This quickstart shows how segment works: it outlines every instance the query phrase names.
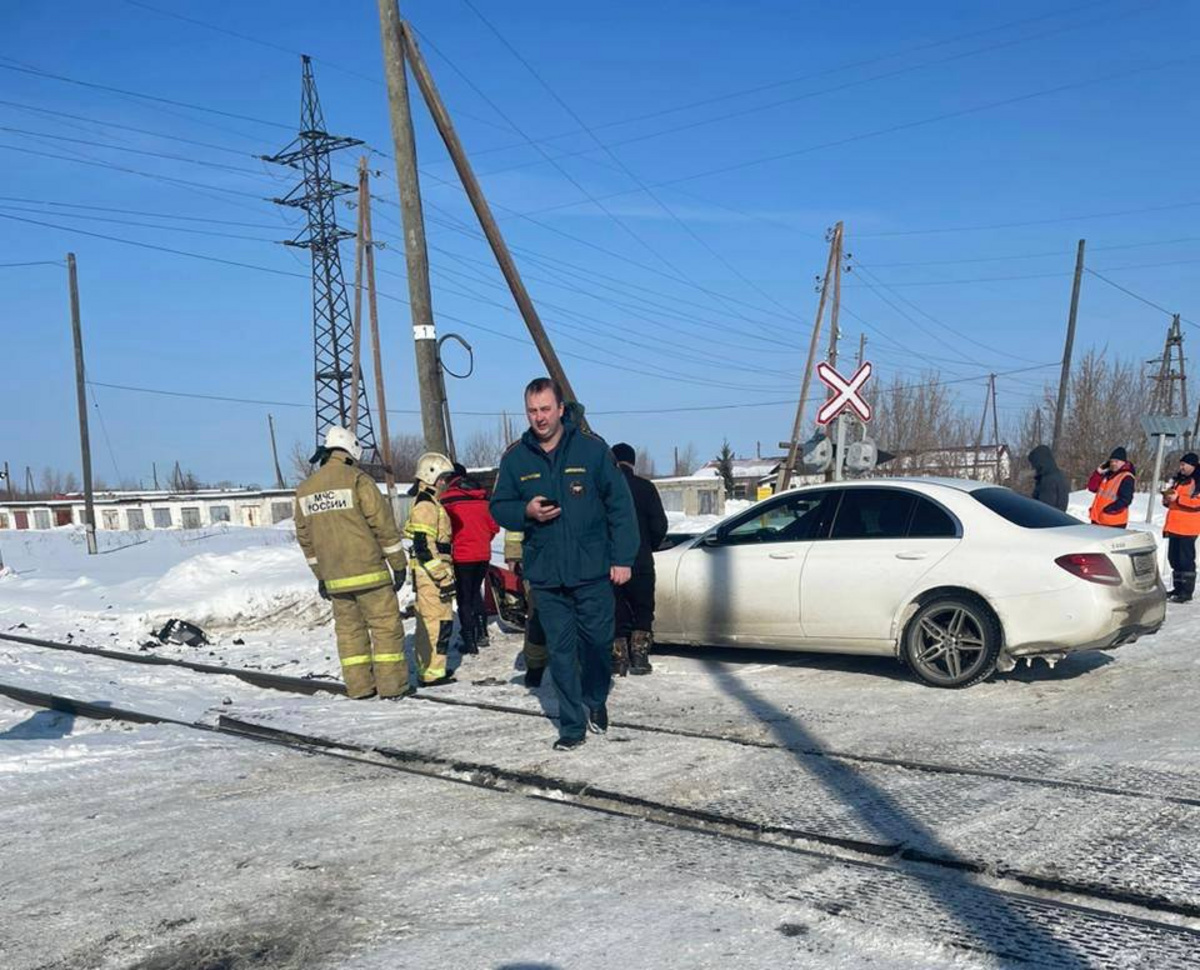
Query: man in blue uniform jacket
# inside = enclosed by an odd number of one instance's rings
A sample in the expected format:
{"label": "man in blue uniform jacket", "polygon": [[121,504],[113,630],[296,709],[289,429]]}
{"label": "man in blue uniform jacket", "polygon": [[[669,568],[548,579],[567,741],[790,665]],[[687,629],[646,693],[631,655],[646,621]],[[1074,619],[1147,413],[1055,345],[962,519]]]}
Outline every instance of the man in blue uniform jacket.
{"label": "man in blue uniform jacket", "polygon": [[548,640],[549,666],[559,696],[560,724],[556,750],[571,750],[584,743],[588,729],[602,735],[609,725],[606,704],[611,678],[611,646],[614,630],[614,585],[627,583],[641,542],[631,493],[604,440],[580,427],[564,404],[561,387],[547,377],[533,380],[525,389],[525,403],[530,429],[504,453],[490,503],[493,518],[503,528],[524,533],[523,576],[537,592],[538,612]]}

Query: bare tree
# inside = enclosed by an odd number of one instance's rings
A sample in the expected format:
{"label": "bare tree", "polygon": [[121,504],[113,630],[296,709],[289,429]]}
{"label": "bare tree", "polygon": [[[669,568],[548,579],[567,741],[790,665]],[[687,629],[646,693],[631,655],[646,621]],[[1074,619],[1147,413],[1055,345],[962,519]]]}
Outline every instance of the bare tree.
{"label": "bare tree", "polygon": [[424,439],[420,434],[404,433],[392,435],[391,444],[391,456],[394,474],[398,482],[410,482],[414,481],[418,457],[426,451]]}
{"label": "bare tree", "polygon": [[676,448],[674,464],[672,474],[676,477],[691,476],[701,464],[696,446],[692,441],[685,446],[680,448]]}
{"label": "bare tree", "polygon": [[[1073,488],[1082,487],[1090,474],[1117,446],[1125,447],[1134,466],[1148,468],[1152,458],[1151,450],[1139,421],[1149,408],[1150,387],[1136,361],[1109,358],[1105,350],[1091,349],[1074,366],[1068,390],[1068,402],[1056,459]],[[1031,406],[1022,417],[1020,439],[1022,448],[1048,442],[1052,430],[1053,410],[1048,406],[1051,390],[1046,388],[1047,401],[1042,403],[1041,436],[1037,435],[1038,425],[1038,405]]]}
{"label": "bare tree", "polygon": [[497,464],[506,447],[502,429],[498,427],[490,431],[479,428],[473,433],[459,453],[459,458],[466,466],[477,468],[491,467]]}
{"label": "bare tree", "polygon": [[298,440],[293,442],[287,459],[291,473],[290,477],[292,485],[297,485],[311,474],[313,470],[313,466],[309,460],[312,454],[311,447]]}
{"label": "bare tree", "polygon": [[637,475],[647,478],[653,478],[656,473],[655,461],[646,449],[637,449],[635,456],[635,461],[634,470]]}
{"label": "bare tree", "polygon": [[896,377],[877,393],[871,432],[881,448],[896,455],[896,459],[880,467],[879,474],[963,474],[961,449],[974,444],[975,432],[971,430],[972,420],[963,413],[955,395],[941,380],[938,371],[925,372],[917,381]]}

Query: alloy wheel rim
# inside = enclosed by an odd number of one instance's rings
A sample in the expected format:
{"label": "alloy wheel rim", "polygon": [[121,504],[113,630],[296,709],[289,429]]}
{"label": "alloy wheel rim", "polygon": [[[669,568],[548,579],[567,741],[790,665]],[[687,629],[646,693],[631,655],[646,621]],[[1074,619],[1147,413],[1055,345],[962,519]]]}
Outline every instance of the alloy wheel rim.
{"label": "alloy wheel rim", "polygon": [[927,678],[935,682],[948,684],[961,682],[975,675],[983,665],[987,653],[982,622],[970,611],[962,606],[952,606],[930,612],[921,618],[914,633],[913,662]]}

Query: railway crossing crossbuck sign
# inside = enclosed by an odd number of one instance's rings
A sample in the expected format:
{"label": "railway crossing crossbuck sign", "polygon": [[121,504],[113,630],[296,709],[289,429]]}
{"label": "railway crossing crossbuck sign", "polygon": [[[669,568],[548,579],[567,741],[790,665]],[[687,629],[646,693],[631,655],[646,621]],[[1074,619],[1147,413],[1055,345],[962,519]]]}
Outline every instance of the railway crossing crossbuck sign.
{"label": "railway crossing crossbuck sign", "polygon": [[869,403],[862,397],[860,392],[872,375],[873,368],[871,362],[863,362],[849,380],[845,379],[829,363],[821,362],[817,368],[818,378],[834,393],[818,412],[816,421],[823,426],[827,425],[842,413],[848,410],[854,411],[863,422],[869,422],[872,417],[872,409]]}

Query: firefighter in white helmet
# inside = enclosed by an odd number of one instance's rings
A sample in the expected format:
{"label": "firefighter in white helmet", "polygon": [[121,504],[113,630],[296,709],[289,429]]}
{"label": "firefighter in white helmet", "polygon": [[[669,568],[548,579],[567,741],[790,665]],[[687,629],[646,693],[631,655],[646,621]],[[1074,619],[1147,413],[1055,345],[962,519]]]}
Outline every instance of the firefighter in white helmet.
{"label": "firefighter in white helmet", "polygon": [[453,606],[455,580],[452,559],[452,529],[450,519],[440,502],[440,496],[453,472],[453,463],[444,455],[430,451],[419,457],[416,470],[415,497],[403,532],[412,543],[413,575],[416,598],[417,625],[415,647],[419,683],[423,686],[432,686],[450,681],[446,665],[453,624]]}
{"label": "firefighter in white helmet", "polygon": [[405,579],[406,559],[393,511],[370,476],[356,466],[362,451],[353,434],[343,427],[331,427],[312,461],[322,466],[296,488],[295,515],[297,539],[318,581],[320,595],[331,602],[344,681],[350,698],[402,697],[411,692],[404,651],[404,632],[396,594]]}

